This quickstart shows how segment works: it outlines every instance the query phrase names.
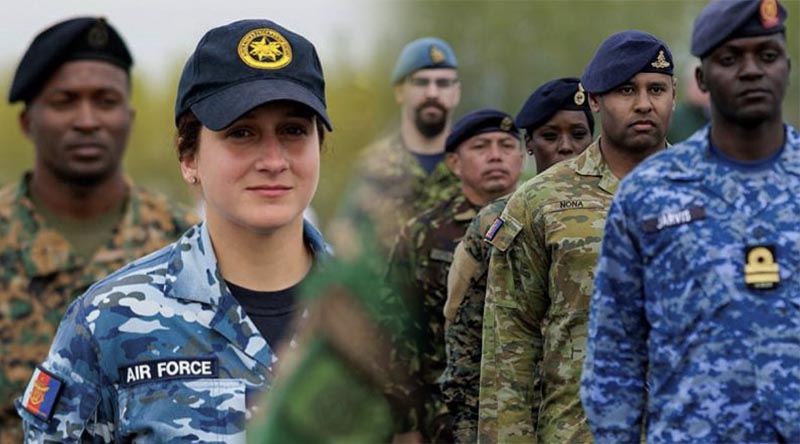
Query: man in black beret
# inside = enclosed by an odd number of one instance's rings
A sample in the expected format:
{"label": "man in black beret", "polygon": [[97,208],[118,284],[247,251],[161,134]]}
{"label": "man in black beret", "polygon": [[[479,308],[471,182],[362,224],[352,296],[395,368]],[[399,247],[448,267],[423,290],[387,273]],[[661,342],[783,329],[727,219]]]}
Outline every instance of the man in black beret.
{"label": "man in black beret", "polygon": [[447,294],[447,277],[455,248],[473,218],[482,207],[498,197],[508,194],[515,188],[522,168],[524,159],[519,132],[511,116],[504,112],[490,109],[481,109],[468,114],[456,123],[445,144],[447,165],[461,181],[460,193],[410,220],[403,228],[394,245],[389,261],[389,279],[399,287],[392,290],[393,296],[410,302],[415,321],[408,343],[402,344],[398,359],[413,363],[414,373],[409,377],[416,392],[411,395],[421,403],[416,417],[421,418],[419,430],[423,433],[423,442],[454,443],[452,418],[444,402],[438,381],[446,365],[443,309]]}
{"label": "man in black beret", "polygon": [[122,38],[103,18],[79,17],[55,24],[36,36],[20,62],[8,96],[10,103],[24,102],[19,121],[22,129],[35,147],[35,160],[32,170],[24,174],[20,181],[0,190],[0,308],[0,334],[0,442],[21,442],[20,425],[12,401],[20,395],[36,364],[44,360],[57,326],[68,304],[96,281],[128,262],[173,241],[194,222],[163,197],[134,186],[124,176],[121,165],[134,114],[130,106],[130,70],[132,59]]}
{"label": "man in black beret", "polygon": [[558,163],[521,186],[512,196],[496,225],[485,237],[493,247],[490,259],[484,317],[493,321],[495,385],[491,402],[480,406],[496,406],[496,430],[489,442],[591,442],[591,436],[579,395],[581,369],[586,347],[589,299],[591,295],[595,266],[607,211],[621,179],[643,159],[666,146],[665,136],[674,105],[673,61],[668,46],[651,34],[630,30],[614,34],[601,44],[581,77],[582,92],[573,98],[586,100],[601,117],[600,138],[575,158]]}
{"label": "man in black beret", "polygon": [[784,25],[787,12],[776,0],[712,1],[695,20],[691,51],[702,63],[695,73],[699,88],[710,93],[711,123],[687,140],[646,160],[622,182],[608,215],[591,303],[589,346],[584,368],[582,398],[597,442],[638,442],[643,429],[648,443],[800,443],[800,263],[800,134],[782,119],[782,105],[790,73]]}

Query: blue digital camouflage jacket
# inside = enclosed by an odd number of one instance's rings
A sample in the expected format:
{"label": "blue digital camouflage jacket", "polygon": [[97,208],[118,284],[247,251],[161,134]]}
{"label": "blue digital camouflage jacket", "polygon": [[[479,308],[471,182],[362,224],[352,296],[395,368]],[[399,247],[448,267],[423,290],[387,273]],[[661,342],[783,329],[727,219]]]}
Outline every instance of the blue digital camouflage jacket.
{"label": "blue digital camouflage jacket", "polygon": [[645,423],[647,443],[710,442],[800,442],[800,135],[787,124],[784,146],[773,159],[748,166],[727,159],[710,148],[708,127],[678,145],[646,160],[623,180],[608,215],[591,303],[588,344],[582,379],[582,401],[596,442],[638,442]]}
{"label": "blue digital camouflage jacket", "polygon": [[[246,421],[253,412],[253,404],[271,384],[274,352],[224,284],[205,223],[189,230],[175,243],[130,264],[97,283],[70,306],[59,328],[47,359],[35,372],[24,395],[16,404],[25,424],[26,442],[97,443],[124,442],[151,443],[244,443]],[[329,253],[318,231],[307,222],[304,227],[305,240],[318,260]]]}

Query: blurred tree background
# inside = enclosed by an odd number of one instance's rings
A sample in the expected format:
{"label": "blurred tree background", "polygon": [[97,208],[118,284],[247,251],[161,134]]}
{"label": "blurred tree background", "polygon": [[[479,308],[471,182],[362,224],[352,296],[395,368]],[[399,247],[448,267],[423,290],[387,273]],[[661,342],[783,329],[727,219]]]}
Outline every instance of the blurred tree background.
{"label": "blurred tree background", "polygon": [[[329,112],[335,127],[324,148],[320,187],[313,204],[323,226],[334,214],[358,153],[370,141],[394,128],[399,118],[388,79],[396,57],[405,43],[417,37],[435,35],[451,42],[459,60],[462,85],[462,102],[456,112],[456,118],[477,107],[495,107],[515,114],[529,94],[539,85],[555,77],[579,76],[600,42],[613,33],[625,29],[639,29],[652,33],[668,43],[674,55],[677,73],[682,73],[686,64],[697,63],[688,52],[693,20],[707,2],[702,0],[583,0],[485,1],[381,1],[372,7],[385,23],[379,36],[363,36],[374,40],[374,56],[364,63],[355,64],[349,39],[358,38],[358,33],[313,43],[318,47],[334,46],[335,57],[322,58],[326,74]],[[125,163],[128,174],[139,183],[164,192],[176,199],[191,204],[191,198],[180,178],[174,147],[173,104],[177,82],[184,58],[177,57],[174,68],[159,78],[150,78],[133,69],[133,104],[138,112]],[[33,162],[32,147],[21,132],[16,120],[22,105],[11,106],[4,102],[0,107],[0,145],[3,149],[0,164],[0,184],[15,181]],[[787,39],[791,59],[800,60],[800,0],[781,0],[789,12]],[[800,128],[800,73],[795,65],[784,105],[785,120]],[[0,83],[6,95],[15,66],[0,66]],[[678,96],[681,101],[681,82],[680,78]]]}

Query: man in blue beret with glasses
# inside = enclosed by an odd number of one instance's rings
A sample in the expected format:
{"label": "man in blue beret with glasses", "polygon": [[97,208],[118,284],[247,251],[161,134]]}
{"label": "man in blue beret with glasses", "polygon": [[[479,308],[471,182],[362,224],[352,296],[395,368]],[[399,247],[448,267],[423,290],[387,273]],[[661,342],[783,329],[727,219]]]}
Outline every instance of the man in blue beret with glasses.
{"label": "man in blue beret with glasses", "polygon": [[400,108],[400,128],[366,148],[356,168],[356,177],[350,186],[338,216],[329,228],[330,238],[340,253],[347,253],[359,237],[362,230],[373,230],[384,252],[388,252],[400,229],[410,218],[458,193],[458,180],[443,162],[445,140],[450,131],[453,111],[460,102],[461,91],[455,54],[448,43],[438,38],[424,37],[408,43],[401,51],[391,76],[395,98]]}
{"label": "man in blue beret with glasses", "polygon": [[416,428],[421,431],[425,442],[454,443],[453,419],[445,403],[438,381],[446,366],[443,307],[447,296],[447,278],[456,245],[461,239],[471,221],[482,207],[515,189],[523,166],[524,158],[519,131],[512,117],[504,112],[491,109],[481,109],[469,113],[456,123],[445,144],[445,163],[461,181],[460,193],[413,218],[404,226],[392,250],[388,273],[391,281],[398,284],[392,294],[407,301],[415,320],[407,342],[400,345],[399,359],[411,363],[412,398],[421,405],[416,416],[419,423]]}
{"label": "man in blue beret with glasses", "polygon": [[623,182],[609,212],[591,305],[588,351],[583,374],[582,399],[597,442],[638,442],[643,430],[649,443],[729,442],[800,443],[800,225],[797,218],[800,213],[800,133],[783,121],[781,108],[790,74],[784,23],[787,13],[777,0],[715,1],[709,4],[694,21],[691,52],[702,61],[695,74],[699,88],[711,95],[711,123],[686,141],[646,161]]}
{"label": "man in blue beret with glasses", "polygon": [[34,165],[18,182],[0,189],[0,305],[0,368],[0,443],[21,442],[21,424],[12,401],[21,395],[37,364],[45,359],[58,324],[69,303],[95,282],[126,263],[155,250],[179,237],[195,221],[165,197],[134,186],[124,173],[122,163],[134,117],[130,102],[131,88],[130,71],[133,61],[125,43],[114,27],[101,17],[76,17],[51,25],[34,38],[19,64],[8,95],[9,103],[24,103],[18,119],[22,130],[34,147]]}
{"label": "man in blue beret with glasses", "polygon": [[585,355],[589,305],[596,262],[607,211],[621,179],[646,157],[665,148],[667,131],[675,102],[672,56],[666,43],[642,31],[628,30],[613,35],[600,45],[581,77],[582,90],[575,100],[588,100],[592,110],[600,114],[600,138],[578,156],[555,165],[524,184],[513,194],[501,216],[485,236],[492,247],[489,267],[484,317],[493,330],[494,356],[482,356],[494,364],[494,394],[489,405],[496,409],[496,431],[492,433],[479,432],[479,438],[491,442],[584,443],[592,440],[579,395],[582,362]]}

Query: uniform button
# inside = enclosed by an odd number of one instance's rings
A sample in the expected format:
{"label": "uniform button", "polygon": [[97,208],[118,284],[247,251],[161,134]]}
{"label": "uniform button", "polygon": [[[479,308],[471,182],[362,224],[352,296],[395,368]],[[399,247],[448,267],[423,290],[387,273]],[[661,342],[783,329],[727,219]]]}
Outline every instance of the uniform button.
{"label": "uniform button", "polygon": [[779,310],[779,312],[783,315],[785,315],[787,311],[786,307],[781,307],[777,309]]}
{"label": "uniform button", "polygon": [[758,227],[754,229],[753,233],[755,237],[760,238],[765,236],[765,231],[762,227]]}

